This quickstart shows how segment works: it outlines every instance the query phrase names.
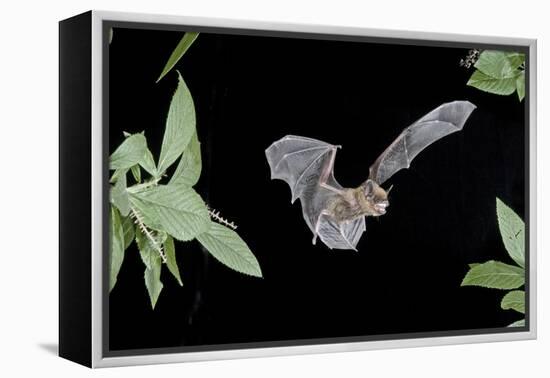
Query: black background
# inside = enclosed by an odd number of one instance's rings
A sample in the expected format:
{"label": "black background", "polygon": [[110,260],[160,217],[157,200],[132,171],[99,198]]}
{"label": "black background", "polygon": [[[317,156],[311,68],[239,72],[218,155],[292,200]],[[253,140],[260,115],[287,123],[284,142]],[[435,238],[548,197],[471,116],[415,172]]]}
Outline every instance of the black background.
{"label": "black background", "polygon": [[[523,218],[525,202],[525,150],[524,105],[515,96],[496,96],[465,85],[472,72],[458,65],[467,52],[467,48],[430,47],[202,33],[177,66],[194,96],[203,161],[202,175],[196,189],[210,205],[238,225],[238,232],[258,258],[264,279],[249,277],[230,270],[207,255],[197,242],[175,244],[184,286],[180,287],[165,268],[162,273],[164,288],[153,311],[143,281],[144,268],[134,243],[127,251],[116,286],[109,296],[109,341],[111,350],[238,343],[504,327],[522,316],[499,308],[503,291],[459,286],[471,263],[495,259],[512,264],[501,241],[496,222],[495,197],[500,197]],[[263,150],[287,133],[308,136],[344,146],[337,154],[335,173],[342,186],[358,186],[368,175],[368,167],[405,126],[446,101],[469,100],[478,106],[462,131],[442,139],[419,155],[410,168],[393,176],[389,212],[381,218],[367,218],[367,229],[358,246],[358,251],[331,251],[321,243],[313,247],[311,233],[302,218],[299,201],[291,206],[289,186],[282,181],[272,181]],[[123,140],[122,131],[137,132],[144,130],[151,150],[158,158],[168,106],[178,80],[174,70],[156,85],[155,81],[182,34],[178,32],[116,28],[110,49],[109,72],[109,132],[111,153]]]}

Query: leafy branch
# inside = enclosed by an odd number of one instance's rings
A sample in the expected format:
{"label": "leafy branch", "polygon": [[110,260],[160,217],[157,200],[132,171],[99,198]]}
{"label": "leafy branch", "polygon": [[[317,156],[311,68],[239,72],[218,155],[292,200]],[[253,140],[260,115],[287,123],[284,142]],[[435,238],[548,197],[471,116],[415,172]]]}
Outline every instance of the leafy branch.
{"label": "leafy branch", "polygon": [[[157,163],[148,147],[144,133],[131,134],[125,133],[125,141],[110,155],[111,183],[110,262],[110,291],[114,288],[128,247],[135,239],[142,261],[145,266],[144,279],[153,309],[164,286],[160,279],[162,266],[166,266],[179,284],[183,285],[176,259],[175,241],[179,243],[196,240],[221,263],[234,270],[250,276],[262,277],[259,263],[247,245],[234,230],[235,225],[222,218],[219,213],[210,209],[193,187],[199,180],[202,168],[200,145],[196,129],[196,117],[192,96],[182,76],[178,72],[178,84],[169,107],[160,154]],[[166,170],[179,160],[178,164],[173,174],[168,179]],[[127,175],[130,171],[135,181],[135,185],[127,186]],[[145,178],[142,169],[150,176]]]}
{"label": "leafy branch", "polygon": [[[525,282],[525,227],[524,223],[518,215],[498,198],[496,200],[497,218],[502,240],[506,250],[511,258],[517,265],[511,265],[496,261],[489,261],[479,264],[470,264],[470,268],[463,280],[461,286],[478,286],[488,288],[507,290],[513,290],[506,293],[502,299],[501,304],[501,308],[505,310],[511,309],[525,315],[525,292],[522,290],[516,290],[523,286]],[[510,327],[515,326],[525,326],[525,320],[521,319],[509,325]]]}
{"label": "leafy branch", "polygon": [[478,51],[477,55],[470,52],[467,58],[461,61],[462,66],[469,67],[473,64],[476,69],[470,78],[467,84],[483,91],[500,95],[510,95],[516,91],[520,102],[525,98],[525,54],[516,52],[512,52],[485,50],[480,53],[479,50],[471,50]]}

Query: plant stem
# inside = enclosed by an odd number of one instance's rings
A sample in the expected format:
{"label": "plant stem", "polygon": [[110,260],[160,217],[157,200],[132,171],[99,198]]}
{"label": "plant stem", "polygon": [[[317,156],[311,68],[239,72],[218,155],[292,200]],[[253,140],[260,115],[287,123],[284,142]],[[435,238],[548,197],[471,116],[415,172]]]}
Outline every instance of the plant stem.
{"label": "plant stem", "polygon": [[146,182],[139,184],[137,184],[127,188],[127,191],[131,193],[136,193],[148,188],[155,186],[157,186],[159,181],[160,181],[160,178],[154,178]]}

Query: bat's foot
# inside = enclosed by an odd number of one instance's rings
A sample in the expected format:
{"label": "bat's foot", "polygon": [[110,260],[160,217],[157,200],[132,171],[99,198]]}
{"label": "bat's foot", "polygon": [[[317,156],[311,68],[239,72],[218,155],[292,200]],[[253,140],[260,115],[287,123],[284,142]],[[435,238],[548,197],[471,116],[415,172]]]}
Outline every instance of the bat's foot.
{"label": "bat's foot", "polygon": [[317,235],[318,234],[315,234],[312,240],[312,244],[315,245],[316,245]]}

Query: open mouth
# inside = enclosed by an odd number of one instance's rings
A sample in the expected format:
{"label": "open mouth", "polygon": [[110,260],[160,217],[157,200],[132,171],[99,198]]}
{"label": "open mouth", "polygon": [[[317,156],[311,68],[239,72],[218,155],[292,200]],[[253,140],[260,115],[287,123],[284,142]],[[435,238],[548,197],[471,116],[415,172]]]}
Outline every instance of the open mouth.
{"label": "open mouth", "polygon": [[376,203],[374,206],[376,211],[380,214],[382,215],[386,213],[386,209],[389,205],[390,204],[386,201],[384,202]]}

